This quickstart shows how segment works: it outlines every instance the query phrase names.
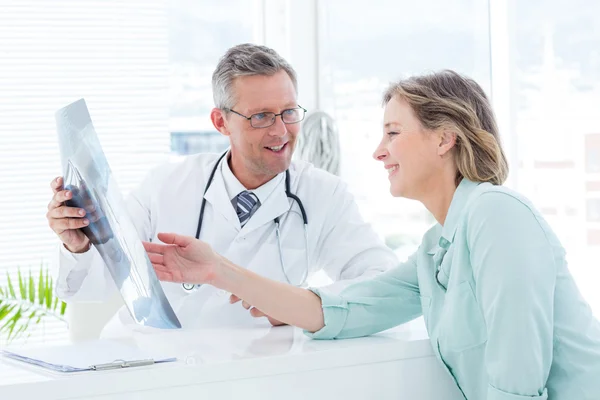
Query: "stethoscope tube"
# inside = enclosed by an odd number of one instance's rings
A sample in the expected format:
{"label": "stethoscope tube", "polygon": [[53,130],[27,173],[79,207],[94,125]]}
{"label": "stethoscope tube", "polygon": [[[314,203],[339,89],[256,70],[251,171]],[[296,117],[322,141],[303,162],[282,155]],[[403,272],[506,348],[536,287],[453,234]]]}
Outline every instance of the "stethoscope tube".
{"label": "stethoscope tube", "polygon": [[203,221],[203,219],[206,203],[205,196],[212,183],[215,174],[220,163],[223,158],[227,155],[228,151],[225,151],[218,159],[215,165],[212,170],[204,190],[202,203],[201,204],[201,208],[197,227],[196,236],[195,234],[196,239],[199,239],[201,229]]}
{"label": "stethoscope tube", "polygon": [[[302,279],[297,286],[302,286],[305,282],[307,278],[310,265],[310,259],[308,235],[308,220],[306,212],[302,202],[299,197],[291,193],[290,182],[290,177],[289,170],[286,170],[285,183],[286,196],[296,202],[300,210],[303,222],[306,251],[306,268],[303,273]],[[202,226],[206,202],[205,196],[212,183],[216,172],[221,162],[228,152],[228,149],[218,158],[209,176],[203,195],[195,238],[199,239]],[[276,236],[278,244],[279,255],[282,271],[288,283],[292,284],[286,272],[283,254],[283,250],[281,245],[280,218],[276,217],[274,220],[276,227]],[[195,284],[181,283],[184,291],[189,292],[200,286]]]}

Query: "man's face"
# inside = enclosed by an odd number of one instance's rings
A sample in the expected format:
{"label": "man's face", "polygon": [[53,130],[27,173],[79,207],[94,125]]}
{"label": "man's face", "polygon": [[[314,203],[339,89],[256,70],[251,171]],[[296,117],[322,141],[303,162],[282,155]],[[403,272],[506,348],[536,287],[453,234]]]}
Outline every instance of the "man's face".
{"label": "man's face", "polygon": [[[266,128],[254,128],[250,121],[230,111],[225,117],[223,133],[229,136],[231,145],[231,165],[234,172],[243,184],[254,182],[259,185],[269,180],[289,167],[301,123],[289,124],[284,124],[280,116],[276,117],[274,124]],[[236,103],[231,109],[248,117],[254,114],[265,112],[270,112],[278,114],[285,110],[298,107],[297,100],[297,94],[291,79],[283,70],[272,76],[261,75],[238,77],[234,82],[233,87]],[[243,182],[242,177],[248,182]]]}

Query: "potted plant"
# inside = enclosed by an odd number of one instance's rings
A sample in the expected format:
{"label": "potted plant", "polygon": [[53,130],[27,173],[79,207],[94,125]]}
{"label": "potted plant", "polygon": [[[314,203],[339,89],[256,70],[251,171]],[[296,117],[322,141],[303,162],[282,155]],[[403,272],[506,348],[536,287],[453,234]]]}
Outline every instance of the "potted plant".
{"label": "potted plant", "polygon": [[30,329],[45,319],[49,318],[58,319],[66,324],[65,313],[67,305],[55,296],[53,279],[50,275],[48,269],[41,265],[38,277],[34,277],[30,269],[27,277],[23,276],[20,267],[17,271],[17,279],[15,283],[7,272],[7,282],[5,287],[0,286],[0,337],[6,339],[8,343],[19,337],[30,335]]}

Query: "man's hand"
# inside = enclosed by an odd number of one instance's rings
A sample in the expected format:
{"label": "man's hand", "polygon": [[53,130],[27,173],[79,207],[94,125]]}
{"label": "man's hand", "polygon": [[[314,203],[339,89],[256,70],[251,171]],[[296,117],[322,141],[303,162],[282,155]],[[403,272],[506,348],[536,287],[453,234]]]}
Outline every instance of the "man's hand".
{"label": "man's hand", "polygon": [[70,190],[64,190],[62,177],[53,179],[50,185],[53,191],[53,195],[52,199],[48,205],[48,211],[46,215],[49,225],[70,252],[79,253],[88,251],[90,242],[80,228],[88,226],[90,221],[85,217],[87,213],[85,209],[65,206],[65,202],[73,197]]}
{"label": "man's hand", "polygon": [[242,306],[246,309],[250,311],[251,316],[256,318],[265,317],[268,319],[272,326],[277,326],[286,325],[286,324],[272,318],[256,308],[251,306],[250,304],[245,301],[243,301],[238,297],[232,294],[230,297],[230,304],[234,304],[240,301],[242,301]]}

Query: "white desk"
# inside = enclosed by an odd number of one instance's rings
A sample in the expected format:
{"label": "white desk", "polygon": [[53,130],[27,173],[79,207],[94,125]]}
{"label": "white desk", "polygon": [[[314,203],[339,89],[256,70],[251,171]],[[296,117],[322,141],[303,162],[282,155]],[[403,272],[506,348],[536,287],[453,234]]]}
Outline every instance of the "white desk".
{"label": "white desk", "polygon": [[0,400],[57,399],[131,400],[144,399],[154,400],[175,399],[278,399],[342,399],[347,400],[360,399],[463,400],[462,396],[450,377],[435,358],[426,334],[392,331],[365,338],[334,341],[309,340],[300,330],[286,326],[275,328],[264,327],[241,329],[204,330],[135,334],[131,340],[143,349],[166,352],[179,358],[178,362],[119,370],[70,374],[51,373],[39,368],[5,360],[0,361]]}

